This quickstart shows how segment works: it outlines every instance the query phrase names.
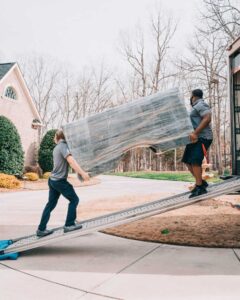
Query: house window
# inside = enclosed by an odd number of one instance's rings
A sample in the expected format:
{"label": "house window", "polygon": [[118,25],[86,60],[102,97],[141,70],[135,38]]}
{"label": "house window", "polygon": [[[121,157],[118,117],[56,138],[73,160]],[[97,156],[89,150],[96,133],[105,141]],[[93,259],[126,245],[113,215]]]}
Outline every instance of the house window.
{"label": "house window", "polygon": [[17,100],[17,95],[14,89],[10,86],[5,90],[5,94],[4,96],[8,98],[10,98],[16,100]]}

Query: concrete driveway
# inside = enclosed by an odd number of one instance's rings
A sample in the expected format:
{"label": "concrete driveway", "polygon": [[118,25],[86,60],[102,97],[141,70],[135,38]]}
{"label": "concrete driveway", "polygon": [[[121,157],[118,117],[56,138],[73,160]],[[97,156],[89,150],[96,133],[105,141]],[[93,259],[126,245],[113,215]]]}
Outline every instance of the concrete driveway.
{"label": "concrete driveway", "polygon": [[[240,296],[240,249],[217,249],[197,248],[173,246],[129,240],[99,233],[95,233],[82,237],[24,252],[17,261],[0,261],[0,300],[17,299],[84,299],[137,299],[192,300],[198,299],[205,300],[237,300]],[[34,192],[0,193],[0,239],[8,239],[31,233],[35,230],[47,197],[47,190]],[[179,193],[185,190],[188,184],[180,182],[168,182],[109,176],[101,176],[102,184],[94,186],[79,188],[77,191],[82,201],[87,201],[131,194],[138,195],[161,192]],[[51,219],[50,226],[57,226],[64,223],[67,202],[62,198]]]}

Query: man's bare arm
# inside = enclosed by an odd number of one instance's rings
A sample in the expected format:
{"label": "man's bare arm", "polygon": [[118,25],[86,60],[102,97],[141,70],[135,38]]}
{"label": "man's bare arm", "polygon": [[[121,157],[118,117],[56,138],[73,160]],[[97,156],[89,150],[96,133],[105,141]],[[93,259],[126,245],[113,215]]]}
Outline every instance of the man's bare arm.
{"label": "man's bare arm", "polygon": [[73,157],[72,155],[68,155],[66,159],[72,169],[77,173],[82,176],[83,180],[88,181],[90,178],[87,172],[84,171],[76,161]]}

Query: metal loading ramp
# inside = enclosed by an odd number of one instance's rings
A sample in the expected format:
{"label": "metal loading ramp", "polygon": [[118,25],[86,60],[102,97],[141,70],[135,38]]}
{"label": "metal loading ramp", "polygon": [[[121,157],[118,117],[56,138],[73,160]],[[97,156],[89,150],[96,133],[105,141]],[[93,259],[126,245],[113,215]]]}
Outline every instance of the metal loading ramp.
{"label": "metal loading ramp", "polygon": [[238,191],[240,190],[240,177],[235,177],[220,183],[209,186],[208,193],[194,198],[189,198],[190,193],[188,192],[172,196],[148,203],[117,212],[109,214],[86,220],[82,222],[82,228],[65,234],[62,227],[55,228],[53,234],[40,238],[35,235],[26,236],[21,238],[13,239],[13,243],[5,249],[0,251],[0,255],[20,252],[43,246],[49,244],[64,240],[70,239],[96,231],[119,225],[128,223],[175,209],[214,197]]}

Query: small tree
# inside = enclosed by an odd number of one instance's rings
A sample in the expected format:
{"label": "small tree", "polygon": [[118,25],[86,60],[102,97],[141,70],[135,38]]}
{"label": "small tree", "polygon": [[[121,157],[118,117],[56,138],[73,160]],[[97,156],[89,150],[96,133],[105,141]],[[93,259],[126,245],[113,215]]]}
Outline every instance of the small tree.
{"label": "small tree", "polygon": [[53,150],[55,146],[54,139],[53,141],[56,131],[57,130],[53,129],[48,131],[47,132],[41,142],[39,152],[39,164],[43,171],[43,172],[47,172],[52,171],[53,167]]}
{"label": "small tree", "polygon": [[10,174],[11,175],[20,175],[23,173],[24,161],[24,153],[23,151],[20,137],[16,127],[9,119],[3,116],[0,116],[0,173]]}

